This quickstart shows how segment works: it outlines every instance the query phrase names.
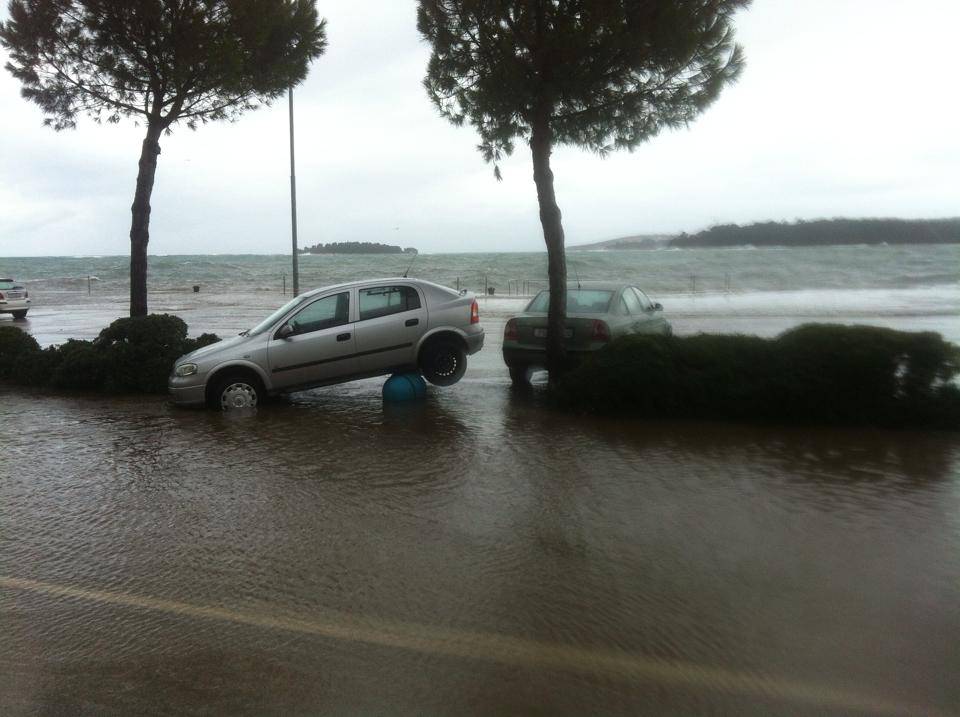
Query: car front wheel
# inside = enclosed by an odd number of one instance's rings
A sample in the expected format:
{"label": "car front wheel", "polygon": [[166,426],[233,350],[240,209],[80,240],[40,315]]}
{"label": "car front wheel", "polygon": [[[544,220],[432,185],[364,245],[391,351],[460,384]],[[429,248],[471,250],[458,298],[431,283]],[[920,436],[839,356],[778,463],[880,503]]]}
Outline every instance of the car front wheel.
{"label": "car front wheel", "polygon": [[420,368],[425,379],[436,386],[449,386],[458,382],[465,373],[467,360],[464,348],[451,340],[440,340],[430,344],[422,351],[420,359]]}
{"label": "car front wheel", "polygon": [[255,408],[263,401],[263,390],[259,381],[250,376],[232,374],[218,379],[210,396],[211,407],[226,411]]}

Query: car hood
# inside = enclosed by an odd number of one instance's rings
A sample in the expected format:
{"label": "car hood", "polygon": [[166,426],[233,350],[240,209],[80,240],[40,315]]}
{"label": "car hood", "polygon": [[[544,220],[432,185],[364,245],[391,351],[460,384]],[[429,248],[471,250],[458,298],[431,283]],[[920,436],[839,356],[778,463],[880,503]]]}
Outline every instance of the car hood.
{"label": "car hood", "polygon": [[247,336],[237,336],[229,339],[222,340],[208,346],[203,347],[185,355],[179,358],[177,363],[188,361],[195,361],[212,355],[246,342],[250,338]]}

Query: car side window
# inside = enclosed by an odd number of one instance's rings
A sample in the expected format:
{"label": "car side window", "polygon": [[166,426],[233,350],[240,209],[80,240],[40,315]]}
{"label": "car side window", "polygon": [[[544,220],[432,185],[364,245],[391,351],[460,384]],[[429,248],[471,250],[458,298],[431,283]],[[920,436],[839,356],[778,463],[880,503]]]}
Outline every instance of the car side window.
{"label": "car side window", "polygon": [[349,323],[349,291],[321,298],[299,311],[288,323],[294,328],[294,334],[303,334],[334,327]]}
{"label": "car side window", "polygon": [[627,307],[629,313],[633,315],[638,315],[643,313],[643,308],[639,299],[632,290],[628,289],[623,292],[623,300]]}
{"label": "car side window", "polygon": [[359,320],[366,320],[408,311],[419,309],[421,305],[419,294],[414,288],[406,286],[381,286],[359,290]]}
{"label": "car side window", "polygon": [[648,311],[652,310],[653,306],[653,302],[647,297],[645,293],[638,289],[634,287],[632,291],[637,297],[641,306],[643,311]]}

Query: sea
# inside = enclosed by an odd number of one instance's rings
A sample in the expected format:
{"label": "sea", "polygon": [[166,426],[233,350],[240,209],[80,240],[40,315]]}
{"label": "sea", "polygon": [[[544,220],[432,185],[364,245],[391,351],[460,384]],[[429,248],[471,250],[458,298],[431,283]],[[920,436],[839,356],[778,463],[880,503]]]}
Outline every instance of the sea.
{"label": "sea", "polygon": [[[759,292],[868,289],[903,290],[955,290],[960,282],[960,245],[864,245],[824,247],[755,247],[606,251],[567,251],[569,280],[621,280],[635,283],[651,294],[664,295],[705,292]],[[546,253],[502,253],[419,254],[414,260],[408,255],[300,255],[299,264],[301,288],[311,288],[368,277],[410,275],[451,286],[475,290],[493,287],[497,294],[534,293],[547,283]],[[208,291],[243,292],[275,292],[291,282],[291,257],[287,255],[155,255],[149,257],[149,289],[156,291],[175,291],[201,284]],[[128,289],[129,257],[121,255],[0,258],[0,273],[27,282],[34,291],[48,294],[86,292],[89,278],[99,293],[123,293]]]}
{"label": "sea", "polygon": [[[679,327],[688,331],[731,331],[771,335],[803,321],[840,321],[846,323],[872,323],[910,330],[933,330],[960,344],[960,245],[857,245],[822,247],[764,247],[700,248],[615,251],[567,249],[568,282],[606,280],[634,283],[663,305],[670,318],[695,317]],[[494,312],[516,311],[526,298],[547,287],[546,252],[518,252],[401,255],[299,255],[300,292],[353,279],[410,275],[489,297]],[[272,309],[293,293],[290,255],[222,255],[150,255],[147,275],[151,310],[215,301],[219,307],[252,306],[251,318],[264,308]],[[129,296],[129,258],[121,255],[0,258],[0,276],[11,276],[27,284],[35,307],[104,305],[115,314]]]}

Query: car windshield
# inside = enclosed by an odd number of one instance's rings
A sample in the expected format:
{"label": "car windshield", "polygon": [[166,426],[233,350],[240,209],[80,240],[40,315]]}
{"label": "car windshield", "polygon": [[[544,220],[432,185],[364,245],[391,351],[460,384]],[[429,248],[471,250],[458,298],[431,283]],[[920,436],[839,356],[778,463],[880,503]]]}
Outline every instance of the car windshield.
{"label": "car windshield", "polygon": [[242,333],[249,335],[256,335],[266,330],[285,314],[301,302],[301,297],[296,297],[278,309],[254,327]]}
{"label": "car windshield", "polygon": [[[567,292],[566,310],[567,314],[588,313],[607,313],[613,292],[606,290],[584,290],[574,289]],[[541,291],[529,304],[526,311],[533,313],[547,313],[549,305],[550,291]]]}

